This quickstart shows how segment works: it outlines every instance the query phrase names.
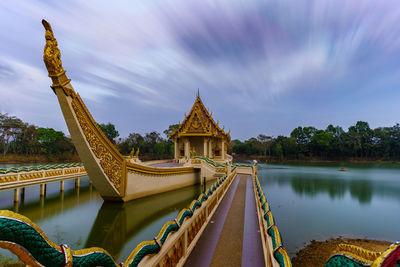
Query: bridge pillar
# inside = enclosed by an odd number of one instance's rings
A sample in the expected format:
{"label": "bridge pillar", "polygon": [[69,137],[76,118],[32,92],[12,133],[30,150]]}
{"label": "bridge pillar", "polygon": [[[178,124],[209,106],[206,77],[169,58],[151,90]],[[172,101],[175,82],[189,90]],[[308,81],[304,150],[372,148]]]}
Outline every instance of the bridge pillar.
{"label": "bridge pillar", "polygon": [[25,189],[23,186],[20,190],[20,197],[21,199],[19,200],[24,201],[25,193]]}
{"label": "bridge pillar", "polygon": [[14,212],[17,213],[19,212],[19,204],[16,202],[14,202]]}
{"label": "bridge pillar", "polygon": [[63,192],[64,190],[64,180],[60,181],[60,192]]}
{"label": "bridge pillar", "polygon": [[40,187],[40,196],[45,196],[46,192],[46,184],[41,184]]}
{"label": "bridge pillar", "polygon": [[14,201],[15,203],[19,202],[20,194],[20,188],[16,188],[15,190],[14,188]]}
{"label": "bridge pillar", "polygon": [[76,178],[75,181],[75,188],[79,188],[80,186],[80,178]]}

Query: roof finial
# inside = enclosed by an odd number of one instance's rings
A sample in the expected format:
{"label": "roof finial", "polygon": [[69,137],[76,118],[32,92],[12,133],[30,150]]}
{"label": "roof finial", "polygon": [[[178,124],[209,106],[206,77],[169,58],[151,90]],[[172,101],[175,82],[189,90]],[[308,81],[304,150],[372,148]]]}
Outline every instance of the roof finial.
{"label": "roof finial", "polygon": [[197,93],[197,98],[200,98],[199,91],[199,87]]}

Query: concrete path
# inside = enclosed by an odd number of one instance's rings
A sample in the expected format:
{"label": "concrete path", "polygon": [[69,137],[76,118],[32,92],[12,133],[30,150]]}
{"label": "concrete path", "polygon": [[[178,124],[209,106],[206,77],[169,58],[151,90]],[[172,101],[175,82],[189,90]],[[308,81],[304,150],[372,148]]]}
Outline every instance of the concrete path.
{"label": "concrete path", "polygon": [[190,267],[217,266],[265,266],[257,216],[256,205],[253,192],[251,175],[238,175],[233,182],[217,209],[188,259],[184,265]]}

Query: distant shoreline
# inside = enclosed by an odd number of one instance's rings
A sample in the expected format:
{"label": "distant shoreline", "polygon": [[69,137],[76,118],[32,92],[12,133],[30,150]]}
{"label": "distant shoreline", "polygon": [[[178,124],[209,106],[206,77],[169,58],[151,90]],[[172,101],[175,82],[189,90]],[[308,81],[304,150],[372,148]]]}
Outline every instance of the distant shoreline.
{"label": "distant shoreline", "polygon": [[72,157],[65,157],[59,156],[61,157],[48,158],[44,155],[22,155],[10,154],[5,156],[1,155],[0,156],[0,164],[37,164],[58,163],[81,162],[80,158],[76,155]]}
{"label": "distant shoreline", "polygon": [[244,157],[238,156],[240,157],[234,157],[234,161],[237,162],[242,162],[251,161],[255,159],[260,163],[273,163],[277,164],[282,163],[282,164],[289,163],[352,163],[369,164],[373,163],[374,164],[391,164],[400,166],[400,161],[396,160],[389,160],[367,159],[362,159],[356,158],[346,159],[330,160],[313,158],[311,159],[304,159],[300,160],[296,159],[286,159],[280,160],[272,159],[268,159],[257,157],[251,158],[253,157]]}
{"label": "distant shoreline", "polygon": [[[255,159],[260,163],[285,164],[314,164],[312,163],[331,164],[349,163],[360,164],[380,164],[391,165],[400,167],[400,161],[390,160],[364,159],[358,158],[354,158],[338,160],[332,160],[320,159],[316,158],[299,160],[297,159],[285,159],[281,160],[273,159],[268,159],[259,156],[251,157],[240,155],[236,155],[234,158],[234,162],[249,162]],[[48,159],[45,155],[19,155],[12,154],[4,156],[0,155],[0,164],[34,164],[59,163],[78,162],[82,162],[77,154],[71,158],[71,157],[66,158],[62,157],[52,158]]]}

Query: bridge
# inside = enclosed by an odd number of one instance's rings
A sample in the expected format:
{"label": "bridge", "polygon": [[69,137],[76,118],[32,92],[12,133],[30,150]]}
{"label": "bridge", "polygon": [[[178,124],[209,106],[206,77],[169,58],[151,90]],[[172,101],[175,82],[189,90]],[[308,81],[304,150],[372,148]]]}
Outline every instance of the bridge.
{"label": "bridge", "polygon": [[20,195],[24,196],[25,188],[31,186],[40,185],[40,196],[44,196],[46,192],[46,184],[53,182],[60,182],[60,191],[64,191],[64,181],[66,180],[75,179],[75,187],[80,187],[80,182],[79,178],[87,176],[87,172],[81,163],[66,163],[64,164],[48,164],[44,165],[28,166],[4,168],[0,168],[0,191],[14,189],[14,202],[19,202]]}

